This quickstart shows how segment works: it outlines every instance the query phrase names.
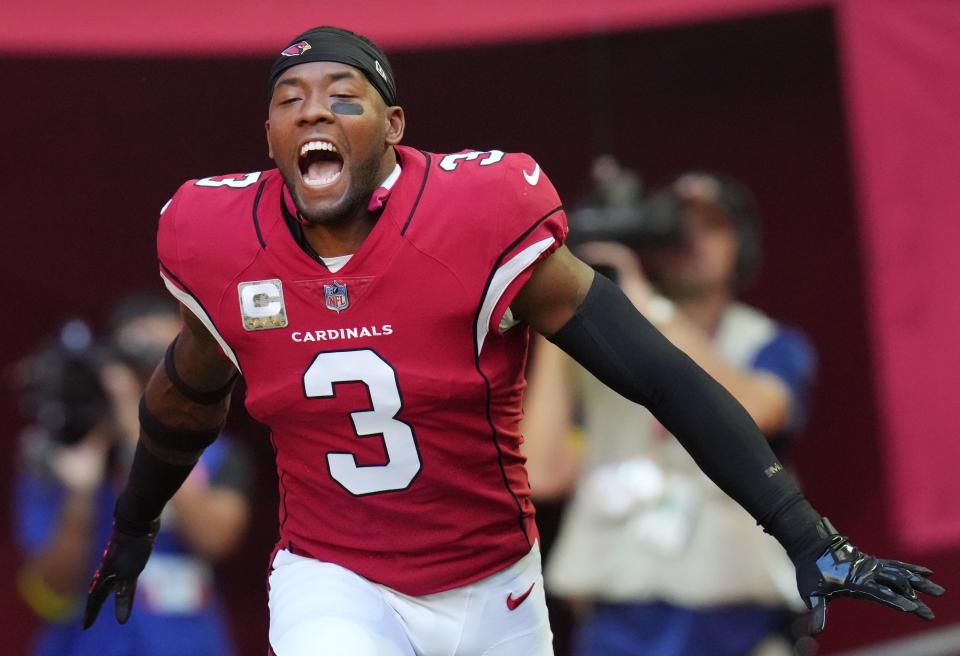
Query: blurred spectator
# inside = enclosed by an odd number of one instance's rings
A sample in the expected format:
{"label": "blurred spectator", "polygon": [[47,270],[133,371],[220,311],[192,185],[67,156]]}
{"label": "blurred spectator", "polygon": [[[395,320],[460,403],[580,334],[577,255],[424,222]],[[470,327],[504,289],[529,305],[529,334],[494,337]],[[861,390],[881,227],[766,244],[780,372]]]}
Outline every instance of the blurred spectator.
{"label": "blurred spectator", "polygon": [[[533,496],[550,500],[574,490],[546,567],[547,588],[576,603],[584,615],[573,644],[577,656],[725,656],[793,654],[788,642],[778,635],[793,609],[802,609],[790,561],[777,542],[758,528],[752,518],[703,475],[690,457],[644,408],[629,402],[601,384],[551,344],[541,339],[532,365],[523,431]],[[759,245],[754,204],[750,192],[731,179],[690,172],[653,196],[635,220],[641,232],[644,222],[677,223],[674,238],[643,248],[644,274],[628,233],[616,241],[583,243],[577,254],[616,280],[635,305],[673,342],[727,388],[745,406],[783,460],[787,445],[804,427],[815,354],[800,334],[782,327],[757,310],[736,301],[736,295],[758,264]],[[576,419],[586,438],[581,448],[569,438]]]}
{"label": "blurred spectator", "polygon": [[27,409],[37,420],[22,436],[20,468],[16,480],[15,506],[16,536],[25,556],[16,582],[25,602],[45,623],[33,653],[42,656],[145,656],[228,655],[233,653],[214,589],[212,562],[231,552],[248,523],[249,462],[245,454],[224,435],[205,452],[196,469],[164,511],[155,551],[139,580],[135,610],[125,628],[114,621],[99,623],[82,632],[80,617],[87,584],[100,556],[98,550],[110,535],[113,506],[126,477],[139,431],[138,404],[147,380],[181,327],[177,307],[165,298],[145,295],[127,298],[113,312],[109,346],[98,348],[84,323],[72,320],[62,331],[58,343],[19,365]]}

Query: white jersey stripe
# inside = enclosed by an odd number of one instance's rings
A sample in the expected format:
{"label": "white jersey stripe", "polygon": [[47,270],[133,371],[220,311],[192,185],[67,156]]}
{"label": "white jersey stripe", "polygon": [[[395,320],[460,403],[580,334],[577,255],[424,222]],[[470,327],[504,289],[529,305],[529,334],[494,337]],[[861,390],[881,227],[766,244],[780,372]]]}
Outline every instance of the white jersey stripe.
{"label": "white jersey stripe", "polygon": [[204,310],[198,301],[191,295],[180,288],[173,282],[161,271],[160,274],[167,288],[174,297],[194,313],[220,345],[223,351],[242,375],[236,355],[216,329],[211,319]]}
{"label": "white jersey stripe", "polygon": [[482,304],[478,319],[476,334],[477,338],[476,348],[478,356],[482,350],[488,332],[491,316],[497,304],[509,285],[547,249],[556,241],[553,237],[548,237],[529,246],[498,268],[494,274]]}

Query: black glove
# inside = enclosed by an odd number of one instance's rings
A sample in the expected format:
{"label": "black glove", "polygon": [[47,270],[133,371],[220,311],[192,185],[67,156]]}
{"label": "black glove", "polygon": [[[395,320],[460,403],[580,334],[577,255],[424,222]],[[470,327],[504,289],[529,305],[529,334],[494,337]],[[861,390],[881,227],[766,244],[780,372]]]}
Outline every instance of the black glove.
{"label": "black glove", "polygon": [[124,624],[128,620],[131,610],[138,576],[144,568],[152,550],[159,528],[159,519],[143,524],[128,522],[115,518],[111,537],[105,549],[99,566],[95,573],[89,589],[84,617],[83,628],[87,629],[94,624],[102,606],[112,592],[116,593],[115,613],[119,623]]}
{"label": "black glove", "polygon": [[913,613],[926,620],[934,620],[934,613],[917,597],[917,591],[936,596],[943,594],[944,588],[927,579],[933,574],[930,569],[893,560],[885,560],[866,555],[837,532],[825,517],[816,526],[823,540],[814,547],[794,557],[799,591],[803,600],[812,611],[811,630],[813,634],[821,633],[825,627],[827,603],[837,597],[845,596],[874,601],[905,612]]}

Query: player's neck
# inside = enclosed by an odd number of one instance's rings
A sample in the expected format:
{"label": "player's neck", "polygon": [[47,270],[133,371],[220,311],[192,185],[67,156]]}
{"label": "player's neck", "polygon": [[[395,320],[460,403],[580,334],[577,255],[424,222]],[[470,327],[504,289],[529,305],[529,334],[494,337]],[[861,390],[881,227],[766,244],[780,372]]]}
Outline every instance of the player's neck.
{"label": "player's neck", "polygon": [[333,224],[319,224],[303,225],[304,236],[312,249],[321,257],[334,257],[356,253],[376,223],[376,216],[365,208],[361,208],[355,215]]}
{"label": "player's neck", "polygon": [[[303,232],[307,241],[316,254],[322,257],[336,257],[355,253],[372,230],[377,221],[378,213],[369,209],[365,204],[358,207],[354,213],[337,222],[328,224],[303,224]],[[397,158],[394,149],[390,148],[385,154],[381,162],[378,178],[382,185],[397,165]]]}

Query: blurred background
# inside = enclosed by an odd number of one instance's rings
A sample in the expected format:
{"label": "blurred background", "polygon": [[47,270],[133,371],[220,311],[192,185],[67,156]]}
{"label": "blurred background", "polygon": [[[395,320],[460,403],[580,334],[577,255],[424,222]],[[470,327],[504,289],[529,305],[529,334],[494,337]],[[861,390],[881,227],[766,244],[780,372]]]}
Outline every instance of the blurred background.
{"label": "blurred background", "polygon": [[[819,654],[960,654],[960,439],[955,387],[960,383],[960,276],[953,256],[960,250],[960,184],[960,3],[950,0],[545,0],[457,3],[421,0],[344,3],[226,1],[133,3],[45,1],[0,6],[0,120],[4,242],[0,273],[16,311],[4,321],[0,367],[9,383],[12,367],[71,317],[82,317],[104,336],[110,306],[129,291],[160,290],[153,242],[159,209],[184,179],[269,168],[263,134],[267,69],[289,37],[313,25],[334,23],[378,40],[391,57],[409,124],[405,143],[436,152],[495,148],[532,153],[569,203],[590,190],[590,167],[596,155],[609,154],[653,183],[693,168],[724,171],[753,189],[763,221],[764,269],[744,298],[787,324],[801,328],[816,346],[819,364],[810,420],[795,462],[813,504],[865,550],[929,565],[952,594],[931,603],[939,619],[931,625],[863,604],[835,603]],[[232,435],[250,449],[255,478],[249,531],[240,548],[217,567],[230,629],[239,654],[262,655],[266,648],[265,566],[276,532],[276,480],[267,432],[245,416],[238,402],[229,422]],[[0,399],[0,424],[5,446],[0,462],[0,562],[0,614],[6,627],[32,627],[37,623],[13,586],[20,559],[10,530],[17,437],[28,421],[8,383]],[[6,632],[3,653],[26,654],[32,629]]]}

